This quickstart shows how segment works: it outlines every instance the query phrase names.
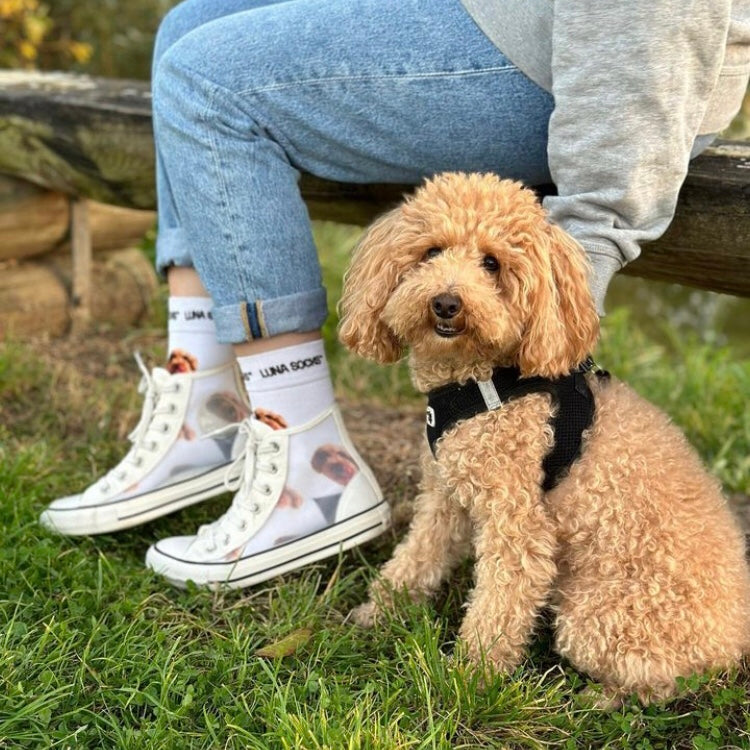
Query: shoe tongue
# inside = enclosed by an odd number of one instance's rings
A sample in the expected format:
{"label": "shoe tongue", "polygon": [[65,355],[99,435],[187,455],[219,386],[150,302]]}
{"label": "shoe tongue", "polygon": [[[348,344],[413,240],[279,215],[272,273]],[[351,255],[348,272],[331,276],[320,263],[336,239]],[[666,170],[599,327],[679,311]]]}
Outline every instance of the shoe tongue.
{"label": "shoe tongue", "polygon": [[151,376],[154,382],[160,384],[165,384],[169,382],[174,376],[169,372],[165,369],[160,367],[155,367],[152,371]]}
{"label": "shoe tongue", "polygon": [[252,417],[251,420],[252,428],[255,435],[261,438],[264,438],[271,434],[277,431],[264,422],[260,420],[256,417]]}

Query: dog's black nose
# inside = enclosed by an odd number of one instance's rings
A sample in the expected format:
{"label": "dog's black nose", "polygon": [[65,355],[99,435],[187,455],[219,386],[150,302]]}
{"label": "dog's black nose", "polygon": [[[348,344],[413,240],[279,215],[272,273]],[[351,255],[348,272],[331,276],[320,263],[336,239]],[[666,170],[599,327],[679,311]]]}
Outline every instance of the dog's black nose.
{"label": "dog's black nose", "polygon": [[431,304],[432,309],[436,316],[443,319],[449,319],[454,317],[462,310],[462,303],[461,298],[453,294],[445,293],[438,295],[432,299]]}

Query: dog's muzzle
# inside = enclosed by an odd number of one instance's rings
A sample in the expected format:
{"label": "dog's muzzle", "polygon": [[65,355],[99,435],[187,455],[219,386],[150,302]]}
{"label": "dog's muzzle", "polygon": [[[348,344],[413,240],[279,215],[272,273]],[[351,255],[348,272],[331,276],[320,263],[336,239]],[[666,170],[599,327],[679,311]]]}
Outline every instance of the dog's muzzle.
{"label": "dog's muzzle", "polygon": [[434,331],[439,335],[446,338],[456,336],[462,334],[465,329],[462,300],[459,296],[449,293],[442,293],[432,298],[430,302],[430,309],[435,321]]}

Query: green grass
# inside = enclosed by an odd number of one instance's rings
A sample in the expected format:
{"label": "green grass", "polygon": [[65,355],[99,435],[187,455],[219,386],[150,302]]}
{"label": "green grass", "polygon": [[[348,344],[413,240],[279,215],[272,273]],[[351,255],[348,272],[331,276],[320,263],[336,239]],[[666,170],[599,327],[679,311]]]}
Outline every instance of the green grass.
{"label": "green grass", "polygon": [[[375,567],[389,555],[395,540],[391,535],[361,549],[244,592],[176,591],[143,570],[145,548],[159,537],[190,532],[222,511],[226,497],[116,536],[67,539],[48,535],[35,520],[49,499],[81,488],[118,460],[139,408],[134,379],[117,377],[118,354],[104,354],[96,375],[82,375],[72,363],[50,360],[41,345],[15,342],[0,346],[0,526],[4,542],[0,548],[0,747],[165,748],[600,748],[697,748],[750,747],[750,671],[687,680],[683,697],[669,704],[642,709],[635,702],[612,714],[592,709],[577,695],[587,681],[551,652],[549,627],[543,624],[524,664],[510,677],[491,677],[481,689],[478,676],[450,660],[472,573],[467,564],[433,604],[406,604],[382,628],[366,633],[344,623],[347,611],[362,599]],[[664,331],[658,344],[622,310],[607,317],[598,359],[671,413],[730,492],[747,492],[750,475],[750,422],[746,402],[750,387],[750,363],[732,352]],[[340,392],[354,399],[417,403],[403,367],[380,368],[354,360],[335,346],[332,323],[325,331]],[[354,231],[325,225],[317,228],[333,305]],[[129,337],[154,357],[162,350],[157,338],[135,330]],[[258,650],[275,644],[276,658],[257,656]]]}

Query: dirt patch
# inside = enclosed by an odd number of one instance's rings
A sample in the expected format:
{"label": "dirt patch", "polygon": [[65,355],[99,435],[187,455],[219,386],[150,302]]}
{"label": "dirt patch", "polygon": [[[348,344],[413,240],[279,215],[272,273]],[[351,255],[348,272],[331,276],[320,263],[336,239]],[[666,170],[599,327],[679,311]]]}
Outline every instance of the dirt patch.
{"label": "dirt patch", "polygon": [[352,439],[373,471],[386,497],[392,505],[395,526],[407,523],[411,516],[412,503],[420,476],[419,457],[424,441],[424,411],[415,408],[401,409],[387,408],[372,404],[360,403],[356,404],[344,401],[342,405],[342,411]]}
{"label": "dirt patch", "polygon": [[130,378],[137,372],[133,352],[138,351],[142,352],[146,360],[152,359],[152,363],[160,362],[164,355],[164,331],[151,330],[145,329],[122,335],[105,332],[94,332],[85,336],[71,336],[55,339],[39,339],[35,347],[37,356],[51,364],[66,364],[74,366],[81,377],[97,379]]}

